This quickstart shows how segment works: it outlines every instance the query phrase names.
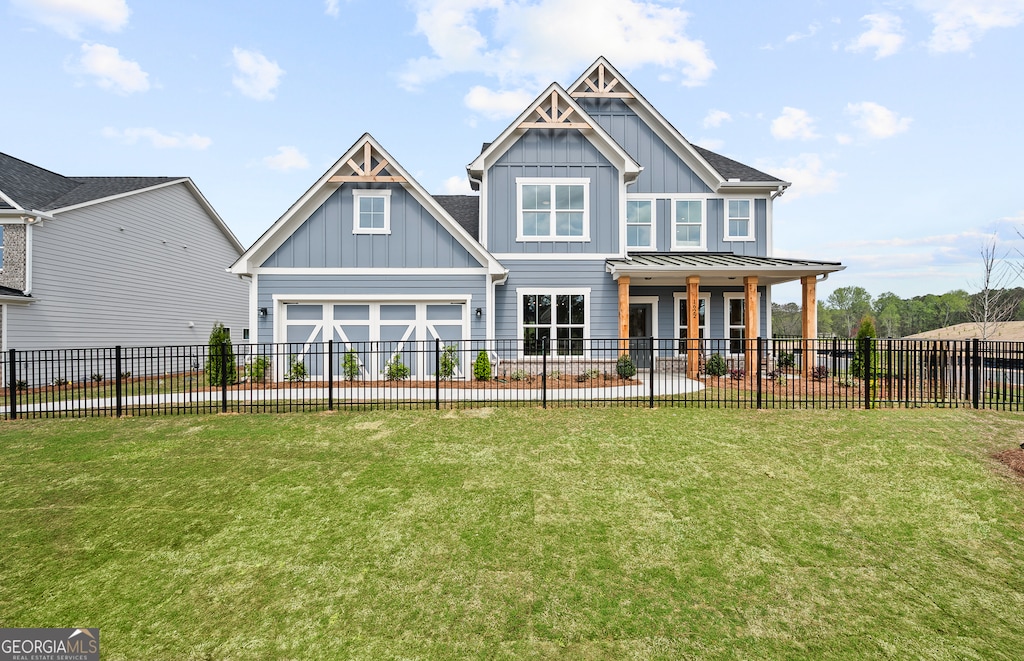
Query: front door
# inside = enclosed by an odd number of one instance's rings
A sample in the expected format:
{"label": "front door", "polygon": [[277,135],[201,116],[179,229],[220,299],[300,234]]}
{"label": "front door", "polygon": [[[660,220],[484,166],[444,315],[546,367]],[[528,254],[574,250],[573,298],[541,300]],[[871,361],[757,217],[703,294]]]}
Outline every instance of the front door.
{"label": "front door", "polygon": [[636,368],[645,369],[650,368],[651,340],[653,333],[653,305],[649,303],[629,303],[629,344],[630,356]]}

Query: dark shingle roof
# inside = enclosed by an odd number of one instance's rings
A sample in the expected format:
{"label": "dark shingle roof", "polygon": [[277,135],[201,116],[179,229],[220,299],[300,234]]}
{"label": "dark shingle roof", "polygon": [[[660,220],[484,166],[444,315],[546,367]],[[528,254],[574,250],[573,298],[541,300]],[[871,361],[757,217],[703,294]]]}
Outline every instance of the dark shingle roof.
{"label": "dark shingle roof", "polygon": [[13,296],[25,298],[31,298],[31,295],[26,295],[23,291],[4,286],[0,286],[0,296]]}
{"label": "dark shingle roof", "polygon": [[753,168],[696,145],[691,146],[720,174],[726,179],[737,179],[743,182],[775,182],[784,183],[782,180]]}
{"label": "dark shingle roof", "polygon": [[435,195],[434,198],[474,239],[479,240],[479,196],[471,195]]}
{"label": "dark shingle roof", "polygon": [[31,210],[48,211],[146,188],[166,182],[178,180],[185,177],[67,177],[44,169],[0,152],[0,190],[23,208]]}

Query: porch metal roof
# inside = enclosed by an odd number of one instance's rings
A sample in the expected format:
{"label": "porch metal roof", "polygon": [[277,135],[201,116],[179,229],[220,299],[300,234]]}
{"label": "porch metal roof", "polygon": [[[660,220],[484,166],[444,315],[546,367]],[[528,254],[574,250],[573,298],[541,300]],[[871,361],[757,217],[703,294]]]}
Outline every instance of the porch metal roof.
{"label": "porch metal roof", "polygon": [[642,277],[648,284],[655,285],[669,282],[678,283],[679,278],[695,274],[701,278],[702,284],[717,285],[735,285],[737,278],[756,275],[763,284],[775,284],[795,280],[808,275],[824,275],[845,269],[844,265],[838,262],[751,256],[722,253],[693,252],[689,253],[637,253],[626,257],[606,260],[606,270],[615,277],[626,275]]}

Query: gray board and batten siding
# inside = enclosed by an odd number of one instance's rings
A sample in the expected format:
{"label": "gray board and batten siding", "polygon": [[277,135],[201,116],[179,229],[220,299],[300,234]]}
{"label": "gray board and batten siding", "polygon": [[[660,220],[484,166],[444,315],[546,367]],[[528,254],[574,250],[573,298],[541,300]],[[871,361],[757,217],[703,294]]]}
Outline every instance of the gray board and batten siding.
{"label": "gray board and batten siding", "polygon": [[[492,253],[552,254],[610,254],[619,253],[620,173],[589,140],[576,130],[529,129],[487,171],[487,249]],[[517,241],[517,178],[589,178],[589,241]]]}
{"label": "gray board and batten siding", "polygon": [[[260,266],[283,268],[478,268],[482,264],[407,191],[399,184],[373,184],[361,185],[343,184],[287,238]],[[354,218],[353,190],[390,190],[390,234],[353,234]]]}
{"label": "gray board and batten siding", "polygon": [[[755,241],[725,241],[724,200],[713,196],[710,188],[624,101],[617,99],[582,98],[579,102],[592,118],[643,168],[635,183],[628,187],[627,193],[655,197],[659,195],[685,194],[708,195],[706,226],[706,251],[711,252],[727,252],[748,256],[767,256],[767,199],[754,198]],[[657,217],[656,251],[672,251],[673,210],[668,198],[658,200],[656,213]]]}
{"label": "gray board and batten siding", "polygon": [[32,251],[33,304],[22,306],[8,305],[7,346],[21,350],[59,347],[144,346],[206,344],[213,324],[219,321],[231,329],[233,342],[243,342],[243,329],[247,327],[248,281],[225,271],[239,256],[239,252],[182,182],[60,213],[33,227]]}

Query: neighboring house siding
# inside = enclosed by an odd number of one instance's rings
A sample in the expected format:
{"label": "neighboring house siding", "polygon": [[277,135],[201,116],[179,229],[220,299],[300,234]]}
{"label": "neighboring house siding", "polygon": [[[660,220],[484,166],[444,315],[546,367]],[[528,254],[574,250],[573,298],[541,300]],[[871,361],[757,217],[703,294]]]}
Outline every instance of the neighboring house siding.
{"label": "neighboring house siding", "polygon": [[613,338],[618,336],[618,285],[606,271],[606,266],[603,260],[554,261],[550,260],[516,260],[505,262],[510,271],[506,283],[495,288],[496,339],[521,339],[519,335],[520,321],[518,315],[517,289],[590,289],[589,314],[589,338]]}
{"label": "neighboring house siding", "polygon": [[580,104],[643,169],[634,185],[629,187],[629,193],[711,193],[712,191],[654,131],[621,100],[609,99],[584,98],[579,100]]}
{"label": "neighboring house siding", "polygon": [[0,273],[0,286],[10,287],[15,289],[24,290],[26,286],[26,226],[22,224],[3,224],[3,258]]}
{"label": "neighboring house siding", "polygon": [[327,300],[343,299],[347,296],[423,296],[454,297],[471,296],[468,315],[470,321],[471,339],[486,339],[486,317],[477,318],[472,312],[477,306],[486,310],[487,276],[483,274],[454,276],[439,271],[437,275],[375,275],[371,271],[364,275],[311,275],[263,274],[258,276],[258,289],[257,308],[267,308],[268,316],[259,318],[257,342],[273,342],[274,316],[274,296],[312,295]]}
{"label": "neighboring house siding", "polygon": [[[384,185],[378,184],[359,186],[344,184],[327,199],[261,266],[265,267],[336,268],[340,267],[359,268],[463,268],[480,267],[479,262],[411,195],[400,184]],[[354,216],[353,189],[364,190],[390,190],[390,234],[353,234]]]}
{"label": "neighboring house siding", "polygon": [[240,342],[247,323],[248,281],[225,271],[239,254],[185,186],[178,184],[68,211],[33,228],[33,297],[38,300],[27,306],[8,306],[8,347],[20,349],[130,345],[205,344],[216,320],[231,328],[233,341]]}
{"label": "neighboring house siding", "polygon": [[[619,252],[620,173],[578,130],[531,129],[516,141],[489,169],[487,175],[487,249],[493,253],[560,254],[580,254],[587,253],[610,254]],[[589,241],[517,241],[517,178],[589,178]]]}

